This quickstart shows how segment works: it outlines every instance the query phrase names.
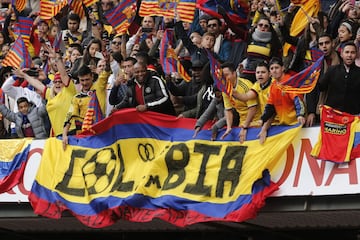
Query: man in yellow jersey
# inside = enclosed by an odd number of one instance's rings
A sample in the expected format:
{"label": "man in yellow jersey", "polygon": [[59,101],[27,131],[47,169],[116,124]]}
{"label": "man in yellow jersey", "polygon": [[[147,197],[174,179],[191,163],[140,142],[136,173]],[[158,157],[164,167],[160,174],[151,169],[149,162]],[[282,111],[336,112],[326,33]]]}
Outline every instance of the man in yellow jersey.
{"label": "man in yellow jersey", "polygon": [[[239,113],[240,121],[240,125],[248,122],[250,126],[257,126],[258,124],[257,122],[260,118],[260,111],[257,107],[258,104],[256,100],[250,100],[246,102],[241,101],[234,98],[230,97],[223,92],[223,95],[227,128],[225,132],[220,138],[223,139],[231,132],[233,123],[233,117],[232,107]],[[221,65],[224,75],[228,81],[230,81],[233,87],[233,92],[245,93],[249,91],[253,84],[249,80],[237,77],[236,68],[234,64],[230,62],[226,62]],[[252,120],[250,123],[247,119],[251,116]]]}

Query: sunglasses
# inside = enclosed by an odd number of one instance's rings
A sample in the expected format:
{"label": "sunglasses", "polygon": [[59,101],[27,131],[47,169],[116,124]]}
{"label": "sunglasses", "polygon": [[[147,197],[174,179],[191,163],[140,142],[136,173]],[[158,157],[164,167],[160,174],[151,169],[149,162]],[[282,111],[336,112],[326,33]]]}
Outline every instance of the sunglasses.
{"label": "sunglasses", "polygon": [[219,25],[215,24],[208,24],[207,27],[212,28],[213,27],[217,27]]}
{"label": "sunglasses", "polygon": [[268,28],[271,27],[269,26],[271,25],[260,23],[256,25],[260,27]]}
{"label": "sunglasses", "polygon": [[121,45],[121,42],[119,41],[112,41],[112,44],[117,45]]}

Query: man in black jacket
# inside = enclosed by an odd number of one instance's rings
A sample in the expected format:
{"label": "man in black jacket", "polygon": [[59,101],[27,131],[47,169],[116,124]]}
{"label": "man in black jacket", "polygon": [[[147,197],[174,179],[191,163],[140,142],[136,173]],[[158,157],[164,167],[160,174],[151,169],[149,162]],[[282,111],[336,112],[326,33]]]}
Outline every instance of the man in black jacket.
{"label": "man in black jacket", "polygon": [[128,87],[125,98],[117,105],[115,107],[112,112],[116,111],[123,108],[128,108],[135,107],[137,111],[141,112],[148,111],[153,111],[171,115],[175,115],[174,107],[170,99],[169,93],[164,82],[157,76],[148,71],[145,63],[141,62],[137,62],[134,66],[134,78],[129,82]]}
{"label": "man in black jacket", "polygon": [[341,52],[341,56],[343,63],[330,67],[326,73],[319,79],[318,85],[320,91],[327,91],[327,98],[325,104],[337,110],[348,113],[354,115],[360,115],[360,103],[359,99],[360,85],[360,67],[355,65],[355,61],[357,53],[357,47],[353,41],[348,41],[344,46]]}

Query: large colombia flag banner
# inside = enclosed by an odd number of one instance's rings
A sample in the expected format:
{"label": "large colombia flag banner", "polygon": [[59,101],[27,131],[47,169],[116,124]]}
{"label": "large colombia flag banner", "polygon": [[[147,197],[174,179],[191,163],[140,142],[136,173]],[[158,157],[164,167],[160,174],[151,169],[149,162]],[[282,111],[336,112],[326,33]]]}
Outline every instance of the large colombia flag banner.
{"label": "large colombia flag banner", "polygon": [[147,222],[157,218],[181,227],[201,222],[218,221],[241,222],[255,217],[259,209],[264,206],[266,198],[279,188],[271,180],[271,172],[301,128],[301,126],[275,126],[270,129],[265,143],[261,145],[257,136],[259,128],[248,129],[248,141],[240,145],[238,137],[240,128],[235,128],[225,140],[210,141],[211,133],[208,129],[210,122],[199,133],[196,138],[192,138],[196,119],[180,118],[153,112],[140,113],[133,109],[126,109],[117,112],[96,124],[87,132],[82,135],[69,137],[69,144],[64,152],[61,138],[51,138],[46,141],[40,165],[29,199],[35,213],[50,218],[60,218],[63,211],[68,210],[85,225],[95,228],[110,226],[120,219],[136,222]]}

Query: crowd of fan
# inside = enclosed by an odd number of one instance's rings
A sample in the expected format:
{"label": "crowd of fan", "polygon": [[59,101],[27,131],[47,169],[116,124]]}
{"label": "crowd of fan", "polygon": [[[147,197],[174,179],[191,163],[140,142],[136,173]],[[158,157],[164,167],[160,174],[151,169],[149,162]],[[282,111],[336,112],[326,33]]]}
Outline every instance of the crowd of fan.
{"label": "crowd of fan", "polygon": [[[268,129],[274,124],[302,124],[307,127],[318,125],[320,120],[319,106],[325,104],[351,114],[360,114],[360,102],[357,95],[360,90],[359,57],[360,32],[359,28],[360,2],[348,0],[337,0],[329,11],[322,10],[315,16],[305,15],[306,27],[299,35],[293,36],[290,31],[296,12],[304,11],[299,5],[291,4],[285,7],[276,4],[274,0],[249,0],[250,10],[248,26],[236,25],[221,6],[216,11],[222,18],[215,17],[197,9],[193,23],[184,22],[178,14],[171,18],[156,16],[136,17],[127,34],[117,34],[104,16],[105,12],[113,8],[119,2],[110,0],[100,0],[87,10],[84,19],[67,7],[51,20],[40,19],[37,5],[30,5],[20,15],[33,17],[34,21],[28,49],[34,65],[31,69],[15,69],[10,66],[2,66],[0,70],[1,90],[0,112],[2,113],[1,138],[20,137],[43,138],[62,135],[64,148],[68,142],[68,135],[76,134],[91,126],[93,119],[87,119],[89,105],[96,95],[102,113],[107,117],[122,108],[136,108],[137,112],[154,111],[181,117],[197,119],[194,129],[194,138],[208,121],[212,121],[212,140],[227,138],[233,127],[241,127],[239,142],[245,141],[248,127],[262,127],[259,136],[261,142],[265,141]],[[319,50],[325,55],[319,82],[309,94],[286,93],[277,86],[290,76],[305,69],[316,61],[315,50]],[[164,34],[170,32],[173,40],[169,45],[191,78],[186,82],[177,71],[166,75],[160,61],[160,55]],[[3,21],[0,36],[0,61],[4,60],[15,39],[13,28],[18,16],[9,6],[1,12]],[[230,96],[215,87],[208,56],[209,52],[220,62],[225,77],[233,86]],[[58,50],[53,46],[60,31],[62,35],[62,46]],[[333,83],[333,78],[352,80],[346,84]],[[217,137],[221,128],[227,128],[222,136]],[[336,66],[338,71],[331,71]],[[32,4],[36,1],[27,1]]]}

